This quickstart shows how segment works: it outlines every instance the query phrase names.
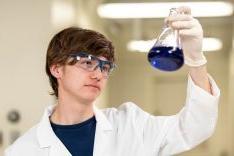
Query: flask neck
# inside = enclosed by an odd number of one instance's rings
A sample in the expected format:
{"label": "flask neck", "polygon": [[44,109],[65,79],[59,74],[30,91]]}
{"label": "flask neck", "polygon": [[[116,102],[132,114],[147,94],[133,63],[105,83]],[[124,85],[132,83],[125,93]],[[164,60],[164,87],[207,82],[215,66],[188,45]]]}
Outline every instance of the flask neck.
{"label": "flask neck", "polygon": [[171,8],[169,14],[169,16],[174,16],[178,14],[177,10],[175,9],[177,8]]}

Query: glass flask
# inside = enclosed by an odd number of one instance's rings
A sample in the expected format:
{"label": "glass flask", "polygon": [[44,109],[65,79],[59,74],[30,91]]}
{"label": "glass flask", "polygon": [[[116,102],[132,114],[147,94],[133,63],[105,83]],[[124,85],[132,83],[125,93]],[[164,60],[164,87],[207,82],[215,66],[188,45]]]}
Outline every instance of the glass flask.
{"label": "glass flask", "polygon": [[[155,44],[154,45],[150,50],[148,54],[148,60],[153,67],[163,71],[173,71],[177,70],[182,67],[183,63],[184,65],[184,60],[183,53],[180,42],[179,33],[178,35],[178,30],[174,30],[169,26],[166,23],[165,25],[162,32],[157,39]],[[173,16],[177,14],[176,8],[172,8],[171,10],[170,8],[170,12],[169,16]]]}

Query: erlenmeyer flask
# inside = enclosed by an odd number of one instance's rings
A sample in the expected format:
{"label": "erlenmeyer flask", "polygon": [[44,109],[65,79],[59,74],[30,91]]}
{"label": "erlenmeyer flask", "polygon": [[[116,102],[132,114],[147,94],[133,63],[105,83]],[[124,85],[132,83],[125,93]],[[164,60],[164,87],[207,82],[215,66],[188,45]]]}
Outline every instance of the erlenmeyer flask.
{"label": "erlenmeyer flask", "polygon": [[[179,69],[184,63],[183,51],[182,50],[179,37],[178,30],[174,30],[169,26],[165,25],[162,32],[157,39],[156,42],[149,52],[148,55],[148,60],[153,67],[163,71],[174,71]],[[175,8],[171,8],[173,9],[170,9],[170,13],[169,16],[172,16],[177,14],[177,12]]]}

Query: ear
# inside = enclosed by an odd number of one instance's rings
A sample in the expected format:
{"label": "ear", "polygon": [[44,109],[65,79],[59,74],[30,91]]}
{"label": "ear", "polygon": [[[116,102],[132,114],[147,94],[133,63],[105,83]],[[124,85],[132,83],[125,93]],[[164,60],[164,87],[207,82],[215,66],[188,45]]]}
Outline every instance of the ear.
{"label": "ear", "polygon": [[56,78],[61,78],[61,77],[63,73],[62,70],[63,72],[62,67],[64,67],[57,64],[55,64],[51,66],[50,69],[51,74]]}

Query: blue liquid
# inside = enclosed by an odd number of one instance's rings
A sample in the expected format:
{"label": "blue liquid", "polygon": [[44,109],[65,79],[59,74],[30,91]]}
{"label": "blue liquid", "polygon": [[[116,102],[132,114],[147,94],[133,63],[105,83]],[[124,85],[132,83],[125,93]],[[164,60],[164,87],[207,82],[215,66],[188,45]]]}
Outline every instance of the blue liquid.
{"label": "blue liquid", "polygon": [[168,47],[156,47],[156,46],[152,48],[148,54],[148,60],[153,67],[163,71],[173,71],[177,70],[182,67],[182,66],[184,63],[184,59],[182,49],[178,48]]}

